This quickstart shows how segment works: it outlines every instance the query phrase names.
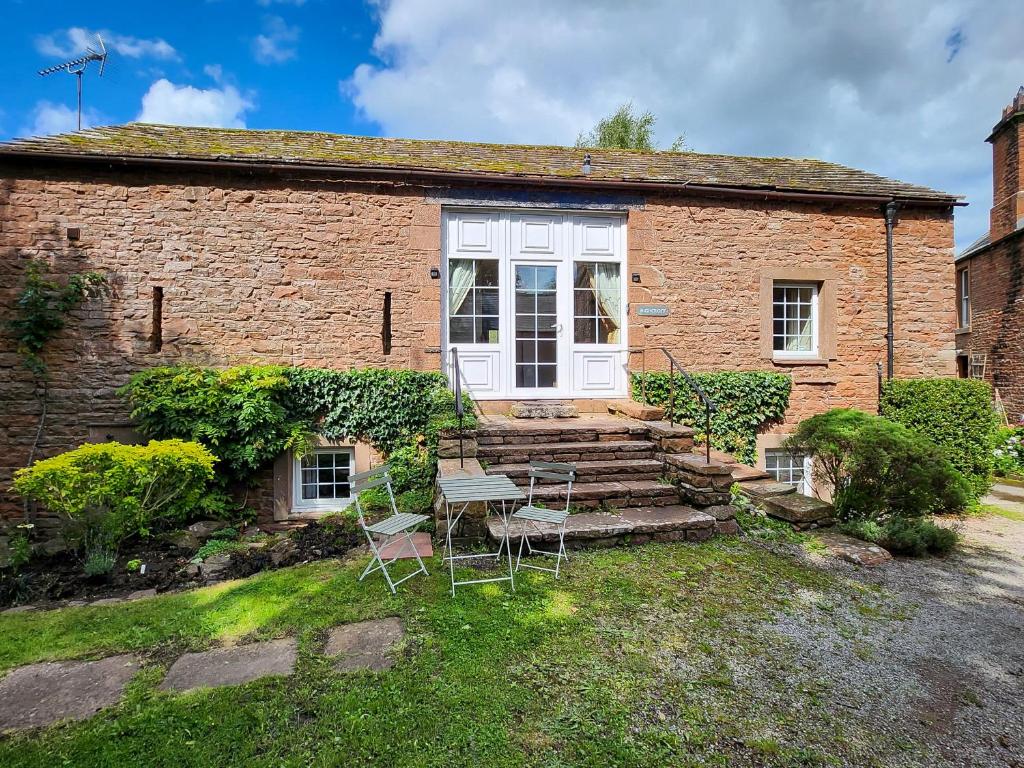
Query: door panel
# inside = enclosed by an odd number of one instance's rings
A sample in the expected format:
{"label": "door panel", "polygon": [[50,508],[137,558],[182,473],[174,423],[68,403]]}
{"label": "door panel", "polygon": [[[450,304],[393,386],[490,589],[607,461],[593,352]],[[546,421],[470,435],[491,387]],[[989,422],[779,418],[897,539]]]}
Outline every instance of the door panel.
{"label": "door panel", "polygon": [[515,389],[532,389],[555,390],[563,385],[559,369],[559,337],[561,329],[558,312],[559,286],[559,264],[530,264],[513,262],[513,273],[515,342],[514,347],[515,367],[513,385]]}

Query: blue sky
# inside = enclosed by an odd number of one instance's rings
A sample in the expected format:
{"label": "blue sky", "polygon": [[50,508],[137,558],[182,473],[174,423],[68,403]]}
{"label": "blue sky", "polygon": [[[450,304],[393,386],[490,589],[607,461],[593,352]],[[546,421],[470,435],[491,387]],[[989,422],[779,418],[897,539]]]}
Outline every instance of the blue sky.
{"label": "blue sky", "polygon": [[74,78],[62,72],[42,79],[35,71],[75,55],[101,31],[112,54],[103,79],[90,71],[85,82],[85,124],[108,124],[135,120],[258,128],[286,128],[395,136],[566,144],[626,100],[658,116],[657,133],[664,146],[683,133],[691,150],[703,152],[820,158],[965,195],[972,205],[956,214],[956,242],[961,248],[986,231],[991,197],[991,148],[983,141],[1024,78],[1024,20],[1017,0],[847,0],[827,3],[808,0],[644,0],[643,7],[614,0],[395,0],[331,2],[327,0],[195,0],[175,2],[59,2],[2,0],[5,55],[0,61],[0,139],[74,129]]}

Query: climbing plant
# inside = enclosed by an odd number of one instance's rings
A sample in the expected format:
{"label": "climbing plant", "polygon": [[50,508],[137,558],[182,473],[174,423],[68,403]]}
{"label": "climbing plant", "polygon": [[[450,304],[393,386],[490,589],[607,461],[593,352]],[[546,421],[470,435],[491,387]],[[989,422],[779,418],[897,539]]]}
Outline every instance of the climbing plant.
{"label": "climbing plant", "polygon": [[23,284],[14,302],[14,315],[5,324],[15,340],[16,349],[24,364],[33,374],[35,381],[35,395],[40,404],[40,414],[34,439],[30,449],[28,464],[33,462],[45,424],[49,393],[47,368],[44,355],[47,345],[66,325],[69,314],[87,300],[103,293],[108,285],[106,278],[99,273],[91,271],[69,275],[63,283],[46,276],[47,264],[42,260],[33,258],[28,260]]}
{"label": "climbing plant", "polygon": [[[717,407],[711,426],[713,447],[733,454],[746,463],[753,464],[756,457],[756,435],[769,425],[781,421],[788,406],[791,387],[791,377],[779,373],[760,371],[715,371],[690,374]],[[682,376],[677,373],[674,378],[675,396],[672,416],[679,422],[694,427],[696,439],[705,440],[705,409]],[[634,399],[642,401],[646,392],[646,403],[669,408],[671,378],[667,372],[634,374],[632,381]]]}
{"label": "climbing plant", "polygon": [[[432,483],[438,431],[449,426],[455,402],[442,373],[381,369],[337,370],[280,366],[241,366],[222,370],[185,365],[150,368],[134,375],[120,391],[132,407],[132,416],[142,434],[159,439],[177,438],[202,443],[218,457],[218,481],[222,488],[248,483],[283,451],[290,449],[300,452],[309,449],[316,434],[329,439],[363,439],[397,460],[410,457],[409,445],[418,445],[429,453],[420,459]],[[474,423],[471,415],[464,426],[471,428]]]}

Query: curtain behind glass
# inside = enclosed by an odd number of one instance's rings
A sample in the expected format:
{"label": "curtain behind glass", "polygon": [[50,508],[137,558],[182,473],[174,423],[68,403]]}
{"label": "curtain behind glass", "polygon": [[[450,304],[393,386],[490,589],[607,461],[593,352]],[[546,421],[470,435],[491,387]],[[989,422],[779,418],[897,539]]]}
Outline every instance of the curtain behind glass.
{"label": "curtain behind glass", "polygon": [[455,316],[466,300],[474,284],[475,269],[473,260],[459,259],[450,261],[449,294],[449,316]]}

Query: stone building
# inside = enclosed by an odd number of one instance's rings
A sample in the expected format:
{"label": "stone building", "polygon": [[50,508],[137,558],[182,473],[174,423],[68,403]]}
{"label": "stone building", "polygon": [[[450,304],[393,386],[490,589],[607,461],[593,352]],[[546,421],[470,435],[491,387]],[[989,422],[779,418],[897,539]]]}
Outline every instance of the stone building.
{"label": "stone building", "polygon": [[[261,362],[333,367],[374,366],[446,369],[456,348],[469,389],[487,411],[502,412],[514,401],[558,399],[595,412],[628,395],[629,370],[666,368],[665,348],[688,370],[771,370],[792,374],[790,411],[759,440],[760,462],[779,476],[798,483],[804,466],[776,448],[797,421],[837,405],[876,409],[878,365],[887,362],[887,204],[899,205],[893,224],[893,368],[896,376],[954,375],[953,195],[822,161],[368,138],[301,132],[209,129],[133,124],[0,144],[0,315],[9,316],[28,258],[45,258],[55,274],[95,270],[110,276],[113,295],[82,307],[48,353],[52,382],[42,456],[125,433],[129,413],[114,391],[140,368],[185,361],[216,365]],[[0,490],[26,460],[38,415],[31,382],[5,330],[0,332]],[[264,514],[301,514],[286,456],[279,464],[275,504],[266,501]],[[7,495],[2,513],[17,515],[20,507]]]}
{"label": "stone building", "polygon": [[956,297],[957,317],[956,344],[959,376],[983,378],[993,384],[1011,423],[1024,422],[1024,166],[1021,161],[1024,150],[1024,87],[1021,87],[986,140],[993,145],[993,206],[991,210],[989,231],[956,258]]}

